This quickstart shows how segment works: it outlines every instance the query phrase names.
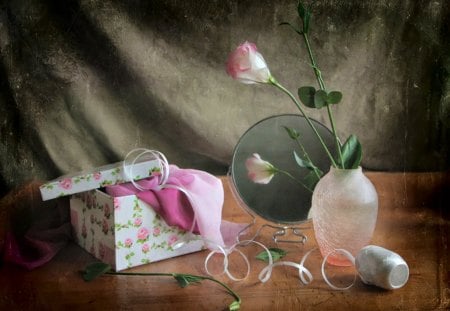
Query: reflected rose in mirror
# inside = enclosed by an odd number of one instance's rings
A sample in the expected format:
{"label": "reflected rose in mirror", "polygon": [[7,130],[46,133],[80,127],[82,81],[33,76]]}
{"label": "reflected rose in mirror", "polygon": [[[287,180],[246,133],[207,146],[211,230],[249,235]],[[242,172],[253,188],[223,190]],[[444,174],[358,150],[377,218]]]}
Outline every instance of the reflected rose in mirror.
{"label": "reflected rose in mirror", "polygon": [[255,153],[250,157],[246,159],[245,165],[247,169],[249,179],[256,183],[263,184],[268,184],[271,180],[277,171],[275,167],[269,162],[262,159],[259,154]]}

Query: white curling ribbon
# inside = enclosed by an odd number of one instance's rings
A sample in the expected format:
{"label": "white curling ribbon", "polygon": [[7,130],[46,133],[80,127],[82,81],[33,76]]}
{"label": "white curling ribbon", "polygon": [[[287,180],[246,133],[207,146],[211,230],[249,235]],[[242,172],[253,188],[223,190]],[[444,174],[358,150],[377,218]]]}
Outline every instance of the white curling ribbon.
{"label": "white curling ribbon", "polygon": [[321,269],[321,271],[323,278],[328,285],[333,289],[338,290],[346,290],[350,288],[355,284],[356,278],[356,273],[354,274],[354,278],[351,284],[345,287],[339,287],[332,284],[328,279],[325,272],[325,265],[327,260],[330,255],[336,253],[340,253],[346,257],[350,260],[353,266],[355,265],[355,259],[353,255],[348,251],[344,249],[335,249],[335,250],[327,254],[324,258],[322,262]]}
{"label": "white curling ribbon", "polygon": [[[204,265],[206,271],[209,275],[214,276],[219,276],[225,273],[226,270],[228,266],[228,251],[226,250],[221,246],[217,244],[218,245],[216,245],[219,250],[214,250],[209,253],[205,260]],[[210,272],[210,271],[208,268],[208,263],[212,256],[218,253],[222,253],[224,257],[223,266],[222,272],[214,274]]]}
{"label": "white curling ribbon", "polygon": [[[131,182],[135,188],[141,191],[150,190],[142,187],[139,183],[135,182],[135,177],[133,173],[133,170],[136,164],[144,160],[144,155],[152,155],[151,160],[156,160],[158,164],[161,176],[159,182],[159,186],[163,185],[167,182],[169,175],[169,164],[164,154],[158,151],[142,148],[137,148],[130,151],[125,157],[123,164],[123,170],[125,175]],[[131,158],[131,162],[129,162],[129,158]]]}
{"label": "white curling ribbon", "polygon": [[[271,277],[273,268],[279,266],[289,266],[297,268],[299,272],[299,277],[305,285],[309,284],[313,279],[311,272],[304,266],[304,263],[311,252],[315,250],[315,248],[307,252],[299,263],[284,261],[274,263],[273,258],[268,248],[262,243],[252,240],[243,240],[225,249],[220,247],[220,251],[216,250],[210,252],[206,258],[204,264],[205,270],[209,275],[214,276],[225,274],[233,281],[241,281],[247,278],[251,271],[250,263],[246,255],[236,248],[237,246],[246,245],[253,243],[262,247],[268,255],[269,262],[267,266],[262,269],[258,276],[259,280],[263,283],[267,282]],[[238,252],[244,260],[247,267],[247,271],[244,277],[238,278],[231,274],[228,268],[229,260],[228,255],[235,251]],[[209,261],[214,255],[221,253],[224,257],[223,264],[223,268],[221,272],[215,274],[211,273],[208,267]]]}
{"label": "white curling ribbon", "polygon": [[[311,272],[304,266],[305,262],[309,256],[313,251],[317,250],[317,248],[313,248],[304,255],[299,263],[292,262],[288,261],[283,261],[270,264],[264,268],[262,272],[265,270],[271,271],[273,267],[280,266],[290,266],[298,269],[300,279],[305,286],[311,283],[313,279]],[[352,254],[346,250],[342,249],[337,249],[325,256],[322,262],[322,266],[321,270],[322,276],[325,281],[332,289],[337,290],[346,290],[352,287],[356,280],[356,273],[354,276],[354,280],[349,286],[345,287],[337,287],[331,283],[326,275],[325,270],[325,265],[327,260],[330,255],[336,252],[339,252],[345,255],[352,263],[354,266],[355,260]]]}
{"label": "white curling ribbon", "polygon": [[[210,252],[206,258],[204,264],[205,270],[209,275],[213,276],[217,276],[225,274],[232,280],[235,281],[241,281],[243,280],[249,275],[250,271],[250,264],[248,258],[239,250],[238,249],[226,250],[218,245],[216,245],[220,250],[221,251],[215,250]],[[236,277],[229,271],[228,267],[229,261],[228,256],[235,251],[239,253],[243,259],[247,267],[247,270],[245,276],[241,278]],[[221,252],[224,257],[223,263],[223,267],[221,272],[215,274],[211,273],[208,267],[209,260],[216,254],[217,254]]]}
{"label": "white curling ribbon", "polygon": [[[261,274],[267,270],[268,271],[268,275],[269,277],[265,280],[267,281],[270,277],[271,272],[274,267],[279,266],[290,266],[298,269],[300,281],[301,280],[305,286],[312,282],[313,278],[312,274],[311,273],[304,265],[304,263],[311,252],[312,252],[316,249],[312,249],[306,253],[302,258],[302,259],[299,264],[294,262],[288,261],[282,261],[270,264],[264,268],[261,272]],[[306,275],[308,279],[305,278],[305,274]]]}
{"label": "white curling ribbon", "polygon": [[[219,247],[220,251],[216,250],[211,251],[206,258],[204,264],[205,270],[209,275],[214,276],[225,274],[233,281],[241,281],[247,278],[250,273],[251,269],[250,262],[245,254],[235,247],[244,245],[245,246],[251,243],[257,244],[263,248],[267,252],[269,260],[269,264],[261,271],[258,277],[261,282],[264,283],[271,278],[271,274],[273,262],[273,259],[271,254],[267,247],[261,243],[253,240],[244,240],[239,242],[238,242],[231,246],[226,248],[223,248],[216,244]],[[235,251],[238,252],[243,259],[247,267],[247,270],[244,277],[240,278],[234,276],[229,270],[229,260],[228,256]],[[208,266],[210,259],[215,255],[221,252],[224,257],[223,264],[223,268],[221,272],[217,274],[212,274],[209,269]]]}
{"label": "white curling ribbon", "polygon": [[[238,246],[251,244],[249,243],[254,243],[260,246],[267,252],[269,260],[269,264],[261,270],[258,276],[259,280],[263,283],[267,282],[271,277],[273,268],[279,266],[290,266],[298,269],[299,278],[304,285],[310,284],[314,280],[312,273],[305,267],[305,263],[310,254],[318,248],[314,248],[310,250],[304,255],[299,263],[288,261],[284,261],[274,262],[271,254],[267,247],[261,243],[253,240],[245,240],[234,244],[228,248],[223,248],[219,246],[220,251],[218,250],[211,251],[205,259],[204,266],[207,273],[211,276],[216,276],[226,274],[232,281],[241,281],[247,278],[251,271],[250,263],[246,255],[236,248]],[[355,259],[351,253],[344,249],[335,249],[335,250],[326,255],[322,261],[321,270],[322,276],[327,285],[336,290],[346,290],[351,288],[356,282],[356,273],[354,274],[354,278],[351,284],[345,287],[338,287],[331,283],[328,278],[325,271],[325,265],[329,256],[334,253],[341,253],[355,265]],[[237,250],[244,260],[247,267],[247,271],[244,277],[238,278],[231,274],[228,268],[229,262],[228,255]],[[215,274],[211,273],[208,267],[209,260],[215,255],[221,253],[224,257],[223,264],[223,268],[221,272]]]}

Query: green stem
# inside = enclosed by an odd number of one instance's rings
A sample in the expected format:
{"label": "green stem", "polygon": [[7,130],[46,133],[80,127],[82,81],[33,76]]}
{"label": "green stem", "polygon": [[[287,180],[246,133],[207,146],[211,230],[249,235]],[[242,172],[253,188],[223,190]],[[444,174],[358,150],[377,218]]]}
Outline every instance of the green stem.
{"label": "green stem", "polygon": [[302,107],[293,94],[288,90],[281,85],[275,78],[271,76],[269,80],[270,83],[278,88],[288,95],[292,100],[295,104],[307,122],[310,127],[313,131],[319,140],[324,149],[331,161],[333,166],[337,167],[336,163],[334,159],[317,130],[309,118],[304,111]]}
{"label": "green stem", "polygon": [[[321,72],[318,68],[314,58],[309,40],[307,33],[303,32],[302,34],[305,42],[310,60],[312,66],[318,82],[320,89],[326,91],[325,83],[324,83]],[[333,116],[330,106],[327,104],[326,106],[333,133],[335,139],[335,143],[338,151],[342,168],[345,168],[343,158],[341,147],[337,133]],[[335,167],[337,165],[333,164]]]}
{"label": "green stem", "polygon": [[313,191],[303,183],[294,177],[293,175],[286,171],[276,168],[275,167],[276,172],[278,172],[284,174],[299,184],[312,193]]}
{"label": "green stem", "polygon": [[167,273],[147,273],[141,272],[143,273],[135,272],[119,272],[109,271],[104,274],[117,275],[121,275],[142,276],[169,276],[175,278],[177,277],[175,276],[183,276],[183,275],[187,276],[194,277],[201,280],[208,280],[216,283],[220,285],[225,288],[230,295],[234,297],[237,302],[238,305],[240,305],[242,301],[239,295],[235,292],[228,286],[224,283],[214,278],[206,276],[202,276],[189,274]]}
{"label": "green stem", "polygon": [[[310,163],[313,163],[311,159],[306,151],[306,150],[300,140],[298,138],[294,140],[296,141],[296,142],[300,148],[302,150],[303,154]],[[319,180],[321,177],[317,170],[317,168],[314,168],[313,170],[316,175]]]}
{"label": "green stem", "polygon": [[342,169],[345,169],[344,164],[343,156],[342,152],[341,147],[335,126],[335,124],[331,108],[330,109],[330,105],[326,105],[328,114],[332,129],[335,139],[335,143],[337,147],[338,153],[340,158],[341,166]]}
{"label": "green stem", "polygon": [[239,305],[240,305],[242,301],[241,300],[240,296],[236,293],[228,286],[224,283],[214,278],[210,277],[202,276],[201,278],[205,279],[203,280],[208,280],[216,283],[220,285],[226,289],[230,295],[231,295],[235,298]]}
{"label": "green stem", "polygon": [[117,272],[109,271],[104,274],[117,275],[123,275],[142,276],[172,276],[173,278],[174,274],[172,273],[148,273],[130,272]]}

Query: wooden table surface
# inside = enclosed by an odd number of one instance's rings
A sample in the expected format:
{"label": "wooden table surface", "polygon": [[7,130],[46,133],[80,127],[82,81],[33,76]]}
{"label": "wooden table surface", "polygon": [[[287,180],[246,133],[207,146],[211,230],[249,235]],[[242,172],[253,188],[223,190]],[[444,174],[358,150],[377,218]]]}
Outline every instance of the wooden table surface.
{"label": "wooden table surface", "polygon": [[[369,172],[365,174],[374,182],[379,196],[379,215],[372,243],[397,252],[405,259],[410,268],[410,279],[402,289],[388,291],[365,285],[358,279],[351,289],[344,291],[336,291],[329,288],[322,278],[320,272],[321,256],[317,251],[313,252],[306,263],[315,278],[310,285],[303,285],[298,278],[298,271],[291,267],[275,267],[270,281],[263,284],[258,279],[258,274],[265,264],[253,257],[263,249],[256,246],[249,246],[242,249],[251,261],[251,273],[245,281],[233,282],[224,276],[216,277],[230,286],[242,299],[241,310],[448,310],[450,306],[450,277],[449,250],[450,222],[449,211],[450,175],[445,173],[381,173]],[[50,263],[31,271],[26,271],[18,267],[6,264],[0,266],[0,310],[158,310],[224,310],[233,300],[223,288],[207,281],[181,289],[172,278],[132,276],[103,276],[89,283],[82,280],[79,272],[89,263],[95,261],[93,257],[71,242]],[[141,272],[175,272],[205,275],[204,262],[208,250],[134,268],[126,271]],[[313,231],[310,227],[305,231],[309,239],[304,246],[282,243],[275,245],[271,238],[273,231],[264,229],[258,240],[268,246],[283,248],[289,252],[283,260],[299,262],[306,251],[316,247]],[[249,222],[250,218],[236,203],[228,187],[227,180],[223,178],[226,197],[224,208],[224,219],[237,222]],[[353,272],[352,268],[338,269],[329,267],[328,271],[333,281],[343,284],[350,281]],[[232,267],[237,275],[244,273],[238,257],[232,256]],[[17,194],[27,200],[31,190]],[[6,207],[3,199],[2,211],[4,217]],[[258,220],[259,225],[265,222]]]}

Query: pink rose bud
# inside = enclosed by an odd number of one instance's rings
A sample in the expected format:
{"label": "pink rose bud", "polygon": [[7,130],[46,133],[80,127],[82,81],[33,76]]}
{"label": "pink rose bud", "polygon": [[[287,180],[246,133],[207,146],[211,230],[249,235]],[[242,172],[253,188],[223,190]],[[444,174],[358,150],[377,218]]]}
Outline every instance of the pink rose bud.
{"label": "pink rose bud", "polygon": [[135,218],[134,223],[135,226],[140,226],[142,223],[142,218]]}
{"label": "pink rose bud", "polygon": [[139,240],[143,240],[147,239],[148,235],[149,237],[149,232],[147,228],[143,227],[138,230],[137,236]]}
{"label": "pink rose bud", "polygon": [[142,245],[142,252],[145,253],[149,252],[150,248],[150,246],[146,243]]}
{"label": "pink rose bud", "polygon": [[276,173],[275,167],[270,163],[264,160],[262,160],[259,154],[255,153],[245,161],[245,165],[247,169],[249,179],[256,183],[263,184],[268,184]]}
{"label": "pink rose bud", "polygon": [[110,209],[109,205],[107,204],[105,204],[103,209],[104,211],[104,213],[105,217],[109,217],[111,212]]}
{"label": "pink rose bud", "polygon": [[169,237],[168,244],[170,246],[171,246],[176,242],[178,241],[178,237],[176,235],[172,235]]}
{"label": "pink rose bud", "polygon": [[239,45],[235,51],[231,53],[227,61],[226,68],[227,73],[234,79],[246,84],[263,83],[268,83],[271,75],[263,56],[258,52],[255,44],[247,42],[247,41],[240,45]]}
{"label": "pink rose bud", "polygon": [[127,240],[126,238],[124,242],[125,246],[126,247],[131,247],[133,243],[133,240],[129,238],[127,238]]}
{"label": "pink rose bud", "polygon": [[106,219],[104,219],[102,225],[102,232],[105,234],[107,234],[109,230],[109,225]]}

